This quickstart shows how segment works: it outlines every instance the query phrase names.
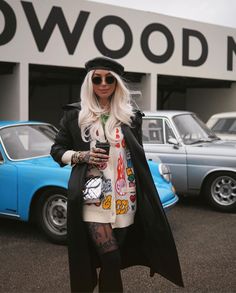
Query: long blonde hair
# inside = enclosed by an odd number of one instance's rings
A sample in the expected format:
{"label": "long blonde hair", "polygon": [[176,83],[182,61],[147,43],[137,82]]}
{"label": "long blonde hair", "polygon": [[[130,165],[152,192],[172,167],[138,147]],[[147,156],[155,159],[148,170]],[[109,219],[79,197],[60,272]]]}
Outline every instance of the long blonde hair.
{"label": "long blonde hair", "polygon": [[[92,71],[88,72],[85,78],[81,88],[81,110],[79,115],[79,119],[78,123],[81,130],[82,139],[87,142],[95,139],[97,132],[101,133],[102,127],[100,116],[103,114],[108,114],[106,108],[102,108],[99,104],[96,96],[93,90],[92,78],[94,71],[93,69]],[[110,105],[109,117],[105,125],[105,135],[107,139],[110,144],[115,144],[114,131],[115,127],[119,126],[123,123],[130,126],[131,124],[131,119],[134,115],[132,108],[131,101],[130,92],[125,84],[119,75],[112,71],[109,72],[116,78],[117,82],[115,90],[111,98]]]}

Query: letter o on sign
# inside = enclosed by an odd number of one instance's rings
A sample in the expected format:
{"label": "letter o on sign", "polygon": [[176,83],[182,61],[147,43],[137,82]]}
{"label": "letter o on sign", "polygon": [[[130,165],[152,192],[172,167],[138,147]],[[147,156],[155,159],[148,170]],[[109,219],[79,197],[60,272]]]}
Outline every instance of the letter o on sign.
{"label": "letter o on sign", "polygon": [[[163,63],[167,61],[172,55],[174,50],[174,39],[169,29],[165,26],[159,23],[153,23],[144,28],[141,37],[141,47],[144,54],[151,62],[158,63]],[[149,47],[148,42],[149,37],[154,31],[158,31],[162,33],[163,33],[167,40],[167,48],[164,54],[160,55],[157,55],[153,54]]]}
{"label": "letter o on sign", "polygon": [[0,45],[4,45],[11,41],[11,40],[14,36],[16,31],[16,26],[17,24],[16,17],[13,10],[12,9],[9,5],[9,4],[4,1],[0,1],[0,12],[1,10],[5,19],[5,26],[1,34],[0,35]]}
{"label": "letter o on sign", "polygon": [[[127,23],[121,18],[117,16],[106,16],[102,18],[101,18],[97,23],[94,30],[94,41],[98,50],[104,55],[112,58],[117,59],[124,57],[130,50],[132,46],[133,39],[131,30]],[[118,50],[112,50],[108,48],[107,47],[104,43],[103,38],[103,34],[104,28],[111,24],[119,26],[122,30],[124,34],[124,43],[122,47]]]}

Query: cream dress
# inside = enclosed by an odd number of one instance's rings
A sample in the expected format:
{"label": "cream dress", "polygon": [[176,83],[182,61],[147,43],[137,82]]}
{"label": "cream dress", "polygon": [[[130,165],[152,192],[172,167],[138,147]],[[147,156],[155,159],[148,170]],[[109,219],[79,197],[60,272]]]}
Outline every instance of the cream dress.
{"label": "cream dress", "polygon": [[[117,141],[116,145],[110,147],[109,158],[108,162],[100,165],[99,167],[91,166],[88,171],[87,176],[95,175],[94,176],[103,174],[105,178],[104,185],[104,197],[100,204],[88,204],[84,203],[83,210],[83,221],[88,222],[111,223],[112,228],[122,228],[133,224],[136,207],[136,190],[134,172],[129,150],[127,149],[123,135],[120,127],[116,127],[115,132],[115,136]],[[95,146],[95,141],[91,141],[91,147]],[[99,134],[97,139],[99,140]]]}

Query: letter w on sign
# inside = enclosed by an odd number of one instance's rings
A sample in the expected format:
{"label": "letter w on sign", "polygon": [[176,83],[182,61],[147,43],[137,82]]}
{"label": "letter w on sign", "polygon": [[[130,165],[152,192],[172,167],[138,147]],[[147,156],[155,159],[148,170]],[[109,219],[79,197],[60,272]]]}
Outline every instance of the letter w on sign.
{"label": "letter w on sign", "polygon": [[85,11],[81,11],[78,17],[72,32],[71,33],[61,7],[52,7],[49,15],[43,27],[41,28],[40,24],[33,6],[32,3],[28,2],[22,1],[22,5],[28,21],[30,27],[39,51],[42,52],[44,51],[50,38],[55,27],[57,24],[60,31],[69,54],[73,54],[75,50],[80,38],[87,20],[90,13]]}

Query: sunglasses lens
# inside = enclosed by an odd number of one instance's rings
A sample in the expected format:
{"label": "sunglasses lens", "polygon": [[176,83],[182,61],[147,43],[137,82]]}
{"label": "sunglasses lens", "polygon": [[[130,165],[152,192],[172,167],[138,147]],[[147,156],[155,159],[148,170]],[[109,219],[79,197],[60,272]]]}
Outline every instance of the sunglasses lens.
{"label": "sunglasses lens", "polygon": [[93,84],[97,85],[101,84],[102,80],[102,78],[98,76],[96,76],[92,78],[92,80]]}
{"label": "sunglasses lens", "polygon": [[[92,78],[92,80],[93,84],[98,85],[102,83],[102,78],[100,76],[96,76]],[[111,83],[112,85],[115,81],[115,77],[111,76],[106,76],[105,78],[105,82],[110,85]]]}
{"label": "sunglasses lens", "polygon": [[107,84],[113,84],[115,82],[115,78],[112,76],[107,76],[106,79],[105,79]]}

